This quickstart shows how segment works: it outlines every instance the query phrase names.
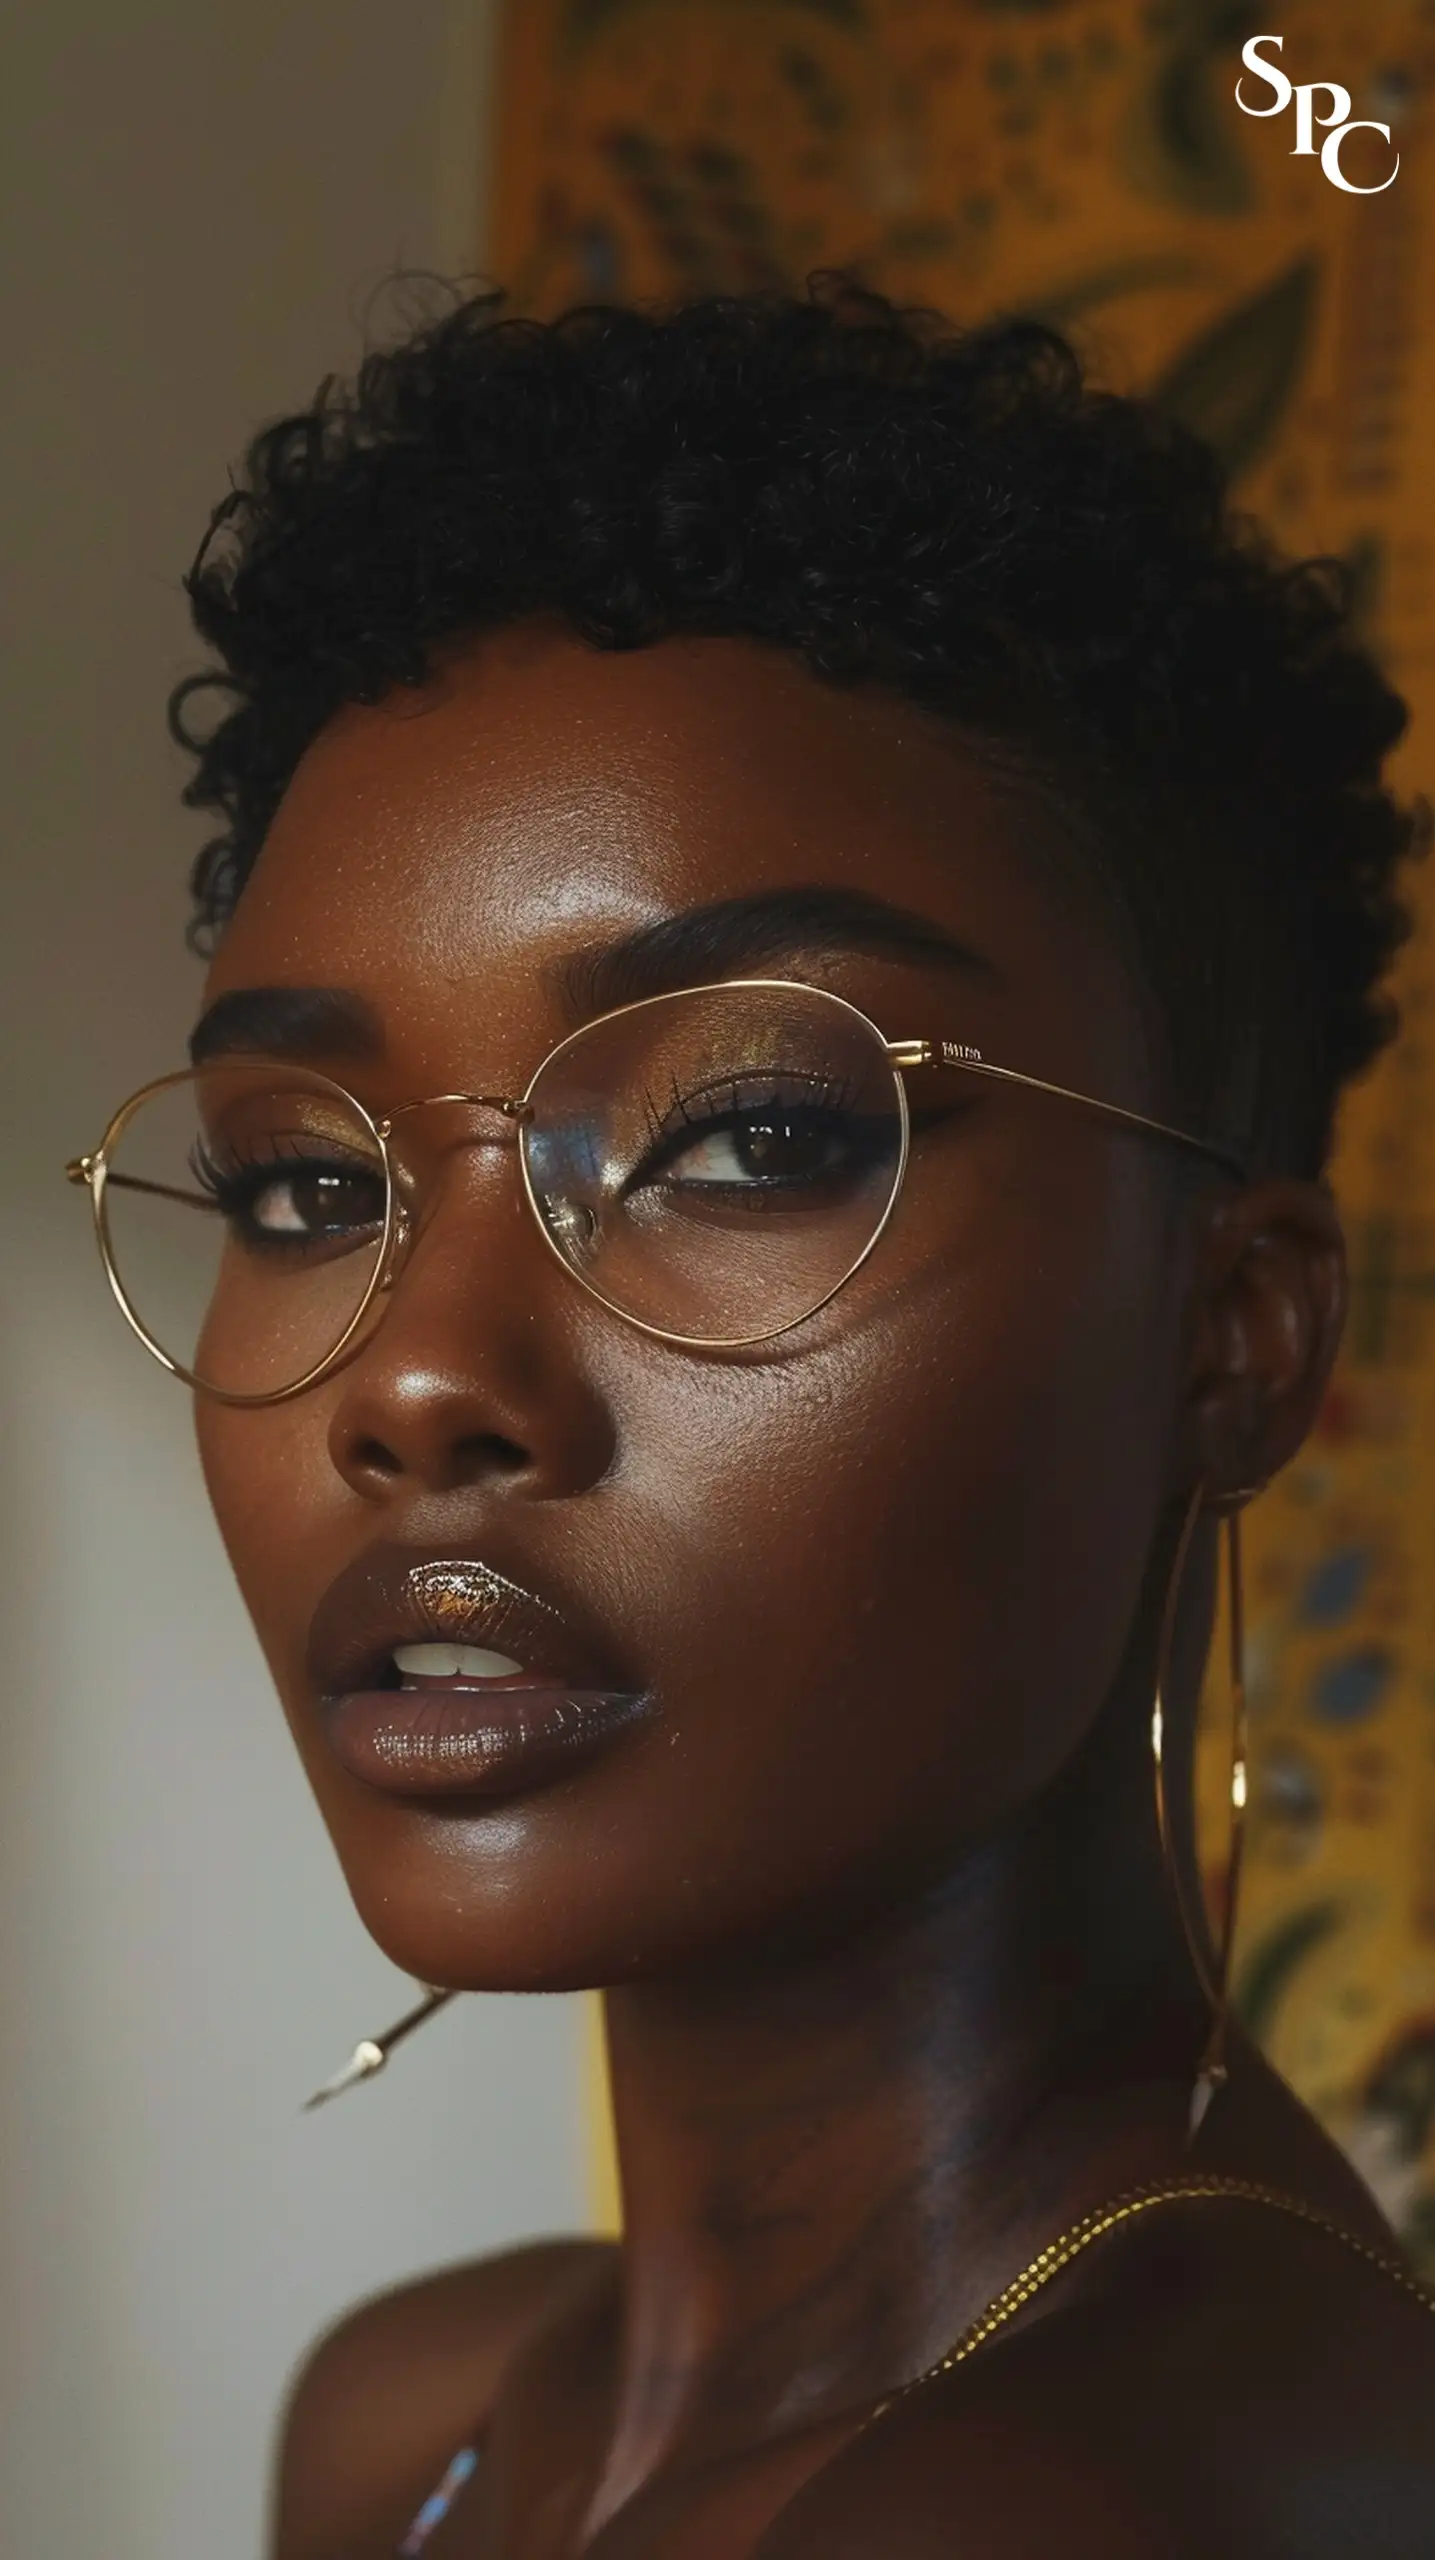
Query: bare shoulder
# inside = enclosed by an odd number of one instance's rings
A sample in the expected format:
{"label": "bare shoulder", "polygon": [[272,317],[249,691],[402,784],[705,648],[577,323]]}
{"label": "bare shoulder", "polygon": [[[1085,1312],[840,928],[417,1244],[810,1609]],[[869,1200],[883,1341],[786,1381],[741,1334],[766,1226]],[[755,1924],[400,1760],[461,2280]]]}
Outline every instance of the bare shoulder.
{"label": "bare shoulder", "polygon": [[613,2256],[609,2243],[577,2240],[546,2242],[440,2271],[372,2297],[349,2312],[317,2341],[291,2383],[281,2428],[274,2494],[273,2560],[388,2560],[416,2510],[456,2451],[482,2427],[508,2363],[530,2336],[602,2277]]}
{"label": "bare shoulder", "polygon": [[761,2544],[761,2560],[1020,2560],[1039,2548],[1086,2560],[1297,2560],[1426,2560],[1435,2547],[1435,2319],[1430,2308],[1321,2234],[1292,2224],[1200,2215],[1114,2245],[1100,2285],[1037,2313],[892,2409],[814,2478]]}

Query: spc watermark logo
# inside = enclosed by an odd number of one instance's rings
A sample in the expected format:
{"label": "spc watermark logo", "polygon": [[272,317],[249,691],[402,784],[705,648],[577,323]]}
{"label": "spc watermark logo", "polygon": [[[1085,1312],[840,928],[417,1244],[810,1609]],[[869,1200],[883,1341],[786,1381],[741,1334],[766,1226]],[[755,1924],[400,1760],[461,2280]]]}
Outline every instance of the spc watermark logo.
{"label": "spc watermark logo", "polygon": [[[1262,57],[1261,46],[1283,50],[1284,38],[1266,33],[1252,37],[1242,49],[1242,66],[1274,92],[1270,104],[1251,103],[1243,94],[1244,74],[1237,81],[1234,93],[1236,103],[1243,113],[1263,119],[1281,115],[1294,103],[1296,139],[1290,156],[1316,156],[1315,127],[1327,128],[1318,153],[1325,178],[1344,193],[1359,194],[1382,192],[1392,184],[1401,164],[1398,150],[1390,174],[1373,185],[1359,186],[1342,170],[1341,149],[1351,131],[1374,130],[1390,144],[1391,126],[1369,119],[1352,119],[1352,95],[1341,83],[1324,81],[1294,84],[1280,65]],[[1329,113],[1317,113],[1315,103],[1317,96],[1329,102]]]}

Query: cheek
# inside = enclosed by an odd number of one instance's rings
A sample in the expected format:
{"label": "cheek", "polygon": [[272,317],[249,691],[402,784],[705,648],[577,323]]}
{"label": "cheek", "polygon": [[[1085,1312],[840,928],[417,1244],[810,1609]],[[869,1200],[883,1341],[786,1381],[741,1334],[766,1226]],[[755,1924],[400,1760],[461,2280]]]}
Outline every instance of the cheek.
{"label": "cheek", "polygon": [[801,1844],[815,1857],[907,1854],[997,1823],[1057,1770],[1098,1713],[1117,1675],[1139,1596],[1168,1451],[1172,1339],[1157,1269],[1139,1233],[1125,1239],[1116,1220],[1053,1255],[1036,1237],[972,1257],[958,1281],[939,1272],[895,1298],[822,1351],[706,1386],[704,1426],[687,1429],[680,1468],[670,1441],[660,1479],[657,1435],[636,1435],[633,1463],[658,1580],[680,1600],[668,1647],[677,1697],[691,1703],[684,1739],[716,1855],[723,1810],[750,1845],[766,1832],[775,1867]]}
{"label": "cheek", "polygon": [[[271,1671],[292,1654],[294,1626],[325,1585],[314,1577],[313,1526],[333,1513],[343,1489],[332,1465],[327,1446],[327,1412],[316,1393],[291,1403],[249,1411],[196,1399],[195,1425],[202,1470],[221,1538]],[[331,1574],[345,1558],[341,1550],[327,1568]]]}

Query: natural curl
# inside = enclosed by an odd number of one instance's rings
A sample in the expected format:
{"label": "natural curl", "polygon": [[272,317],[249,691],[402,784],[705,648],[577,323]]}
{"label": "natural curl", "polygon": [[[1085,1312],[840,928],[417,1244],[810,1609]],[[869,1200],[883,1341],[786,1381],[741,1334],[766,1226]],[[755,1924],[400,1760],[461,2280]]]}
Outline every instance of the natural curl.
{"label": "natural curl", "polygon": [[[1382,760],[1406,727],[1405,707],[1353,630],[1348,576],[1338,560],[1289,563],[1230,505],[1214,454],[1147,403],[1089,388],[1074,350],[1051,328],[1014,318],[965,331],[823,274],[800,296],[713,297],[666,313],[590,304],[547,323],[506,315],[497,292],[462,301],[256,437],[186,580],[197,630],[223,663],[182,683],[171,699],[171,729],[198,760],[184,800],[223,819],[194,866],[196,947],[209,946],[232,910],[299,758],[336,709],[424,681],[437,644],[556,611],[593,647],[630,650],[679,633],[743,635],[794,652],[824,681],[876,682],[942,715],[1060,804],[1072,842],[1126,936],[1161,1044],[1174,1110],[1262,1162],[1313,1174],[1325,1160],[1339,1088],[1370,1061],[1393,1026],[1379,983],[1407,928],[1396,874],[1429,832],[1425,806],[1403,807],[1381,784]],[[199,698],[219,693],[223,716],[196,732]]]}

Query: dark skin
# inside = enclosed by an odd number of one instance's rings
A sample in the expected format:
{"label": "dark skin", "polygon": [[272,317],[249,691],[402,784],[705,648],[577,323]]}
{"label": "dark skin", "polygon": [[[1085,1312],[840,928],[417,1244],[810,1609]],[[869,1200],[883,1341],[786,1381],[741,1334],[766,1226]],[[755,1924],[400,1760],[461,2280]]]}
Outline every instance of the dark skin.
{"label": "dark skin", "polygon": [[[925,2554],[1369,2553],[1327,2500],[1290,2524],[1312,2457],[1405,2463],[1390,2552],[1427,2549],[1435,2481],[1427,2446],[1435,2322],[1328,2238],[1247,2206],[1186,2206],[1095,2251],[970,2363],[860,2433],[873,2403],[928,2365],[1057,2230],[1131,2183],[1205,2169],[1265,2179],[1388,2246],[1366,2193],[1282,2085],[1247,2048],[1189,2153],[1186,2110],[1207,2021],[1156,1840],[1146,1735],[1161,1601],[1188,1496],[1267,1479],[1310,1429],[1340,1331],[1344,1269],[1336,1214],[1319,1185],[1183,1176],[1168,1149],[1041,1096],[951,1078],[921,1127],[895,1225],[832,1305],[760,1350],[699,1354],[647,1339],[587,1296],[546,1249],[520,1193],[510,1128],[460,1116],[435,1139],[436,1204],[377,1330],[343,1368],[291,1402],[248,1413],[199,1399],[201,1449],[221,1529],[362,1918],[415,1976],[471,1989],[606,1986],[625,2217],[623,2246],[560,2245],[457,2271],[364,2308],[319,2348],[293,2398],[278,2495],[278,2560],[384,2560],[456,2445],[482,2430],[485,2464],[430,2550],[486,2560],[925,2560]],[[1058,1083],[1165,1117],[1146,1001],[1041,800],[991,772],[939,723],[877,693],[836,692],[759,644],[703,639],[608,655],[543,622],[453,652],[425,692],[339,714],[303,759],[213,967],[208,993],[321,984],[363,997],[383,1045],[317,1057],[376,1111],[437,1091],[517,1092],[570,1023],[555,972],[668,916],[806,886],[877,895],[975,950],[981,966],[827,937],[711,974],[789,975],[848,995],[892,1037],[939,1033]],[[304,1666],[304,1635],[319,1594],[366,1545],[384,1538],[476,1555],[599,1618],[659,1699],[657,1719],[564,1779],[488,1807],[381,1795],[333,1759]],[[1209,1624],[1216,1544],[1199,1530],[1178,1630],[1175,1686],[1189,1715]]]}

